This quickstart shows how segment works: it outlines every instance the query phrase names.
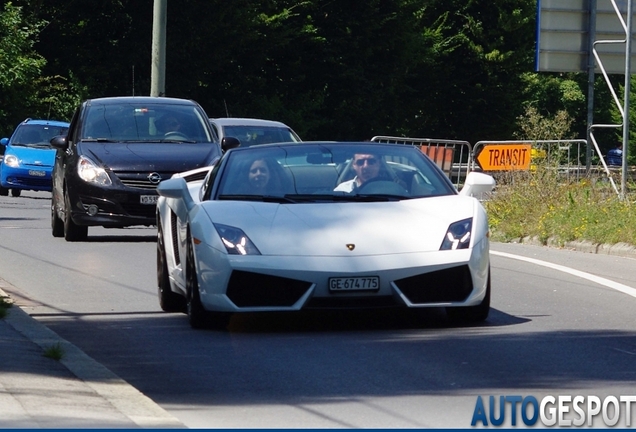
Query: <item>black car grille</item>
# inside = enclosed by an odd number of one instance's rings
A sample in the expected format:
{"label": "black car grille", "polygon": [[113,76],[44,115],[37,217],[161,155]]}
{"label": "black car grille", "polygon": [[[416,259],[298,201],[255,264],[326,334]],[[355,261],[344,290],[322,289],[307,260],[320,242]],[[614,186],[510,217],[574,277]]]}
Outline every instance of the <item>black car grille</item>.
{"label": "black car grille", "polygon": [[291,306],[299,300],[307,291],[310,287],[311,283],[303,281],[281,277],[241,271],[233,271],[228,284],[227,295],[234,304],[239,307],[261,307],[270,306],[287,307]]}
{"label": "black car grille", "polygon": [[408,298],[411,303],[418,304],[445,302],[458,302],[466,299],[473,289],[471,273],[467,265],[450,268],[418,275],[407,278],[394,281],[395,284],[404,295]]}
{"label": "black car grille", "polygon": [[[149,176],[153,173],[147,172],[116,172],[114,173],[123,184],[128,187],[139,189],[150,190],[156,190],[158,185],[159,181],[153,182],[150,181]],[[169,179],[174,173],[162,172],[160,173],[155,173],[160,176],[160,180]]]}
{"label": "black car grille", "polygon": [[149,218],[156,219],[156,205],[139,204],[139,203],[124,202],[120,204],[124,210],[131,216]]}
{"label": "black car grille", "polygon": [[13,178],[13,183],[19,183],[20,185],[36,187],[51,187],[52,183],[50,178],[47,179],[31,177],[19,177],[17,178]]}

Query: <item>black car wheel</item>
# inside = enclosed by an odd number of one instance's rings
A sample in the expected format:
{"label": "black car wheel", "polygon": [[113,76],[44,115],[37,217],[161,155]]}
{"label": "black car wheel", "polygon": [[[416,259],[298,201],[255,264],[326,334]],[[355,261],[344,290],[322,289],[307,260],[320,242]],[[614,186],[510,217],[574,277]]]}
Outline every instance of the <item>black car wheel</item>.
{"label": "black car wheel", "polygon": [[86,240],[88,231],[88,226],[81,226],[74,223],[71,217],[71,204],[70,199],[67,192],[65,192],[64,220],[64,234],[65,240],[71,242],[78,241],[82,241]]}
{"label": "black car wheel", "polygon": [[193,247],[190,235],[188,235],[187,244],[186,273],[187,309],[190,326],[195,329],[208,328],[225,329],[229,323],[232,314],[219,312],[209,312],[204,309],[200,299],[198,280],[196,272]]}
{"label": "black car wheel", "polygon": [[171,290],[169,279],[163,235],[162,227],[160,222],[158,222],[157,231],[157,273],[158,291],[159,303],[162,310],[168,312],[182,312],[186,311],[186,300],[182,295],[175,293]]}
{"label": "black car wheel", "polygon": [[9,189],[5,188],[0,186],[0,196],[8,196],[9,192]]}
{"label": "black car wheel", "polygon": [[475,306],[465,307],[447,307],[446,309],[447,317],[452,321],[456,322],[471,323],[482,322],[486,320],[489,314],[490,308],[491,288],[490,271],[489,269],[487,283],[486,294],[481,303]]}
{"label": "black car wheel", "polygon": [[59,238],[64,236],[64,224],[63,220],[58,217],[57,210],[57,202],[54,194],[53,193],[51,204],[51,225],[52,233],[53,237]]}
{"label": "black car wheel", "polygon": [[21,190],[19,189],[14,188],[12,189],[11,190],[11,195],[14,197],[19,197],[21,194]]}

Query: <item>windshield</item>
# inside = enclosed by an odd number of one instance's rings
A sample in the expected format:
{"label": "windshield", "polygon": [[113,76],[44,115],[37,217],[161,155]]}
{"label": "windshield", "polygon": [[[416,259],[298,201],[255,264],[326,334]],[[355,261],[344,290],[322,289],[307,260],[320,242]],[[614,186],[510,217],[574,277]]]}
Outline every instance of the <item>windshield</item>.
{"label": "windshield", "polygon": [[58,126],[38,124],[22,124],[16,131],[14,135],[11,139],[11,145],[17,145],[38,148],[52,148],[49,141],[54,137],[67,134],[68,126]]}
{"label": "windshield", "polygon": [[239,148],[228,152],[217,176],[219,186],[216,195],[217,199],[234,200],[261,200],[288,203],[330,201],[381,201],[407,199],[456,194],[456,190],[441,170],[416,147],[405,145],[380,145],[376,143],[340,144],[333,143],[315,144],[304,143],[300,145],[291,145]]}
{"label": "windshield", "polygon": [[224,135],[230,137],[236,137],[240,142],[242,147],[247,147],[255,145],[271,143],[294,142],[298,142],[299,139],[289,128],[281,127],[247,126],[224,126]]}
{"label": "windshield", "polygon": [[208,143],[213,141],[207,126],[207,118],[194,106],[187,105],[161,104],[121,103],[117,104],[93,104],[88,108],[81,134],[81,141],[120,142],[203,142]]}

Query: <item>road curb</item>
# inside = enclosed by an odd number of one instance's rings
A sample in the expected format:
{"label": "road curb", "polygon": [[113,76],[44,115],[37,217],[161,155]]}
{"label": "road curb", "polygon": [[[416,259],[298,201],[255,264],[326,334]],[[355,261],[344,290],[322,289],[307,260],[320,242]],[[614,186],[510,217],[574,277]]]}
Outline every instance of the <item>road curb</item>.
{"label": "road curb", "polygon": [[[14,304],[9,310],[4,320],[17,331],[31,341],[41,347],[43,351],[57,344],[63,349],[64,355],[60,362],[74,375],[107,401],[121,413],[127,417],[138,426],[144,428],[185,428],[184,424],[166,411],[149,398],[68,341],[64,339]],[[2,288],[2,286],[10,288],[6,281],[0,279],[0,297],[10,297]]]}
{"label": "road curb", "polygon": [[626,243],[606,244],[594,243],[590,241],[584,241],[580,240],[567,242],[563,243],[559,242],[554,238],[549,238],[547,242],[543,242],[537,237],[525,237],[511,243],[517,243],[535,246],[549,247],[572,250],[582,252],[596,254],[610,255],[636,259],[636,246]]}

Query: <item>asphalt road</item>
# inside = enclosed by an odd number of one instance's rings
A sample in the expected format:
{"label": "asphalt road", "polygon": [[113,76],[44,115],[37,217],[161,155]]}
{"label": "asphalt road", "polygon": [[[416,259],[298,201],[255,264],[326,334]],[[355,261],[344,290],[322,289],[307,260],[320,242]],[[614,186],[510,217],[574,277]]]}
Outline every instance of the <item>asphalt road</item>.
{"label": "asphalt road", "polygon": [[161,313],[157,301],[155,275],[155,228],[112,230],[91,227],[87,242],[72,243],[50,236],[50,193],[27,193],[20,197],[0,197],[0,276],[18,289],[13,294],[27,300],[33,316],[148,396],[189,427],[224,428],[418,428],[470,427],[479,397],[517,395],[541,398],[552,395],[614,396],[635,394],[636,370],[634,363],[636,352],[633,311],[636,304],[636,267],[633,259],[514,244],[492,244],[492,267],[493,291],[491,316],[484,325],[455,327],[446,322],[442,309],[421,312],[257,314],[233,317],[228,332],[191,330],[184,315]]}

